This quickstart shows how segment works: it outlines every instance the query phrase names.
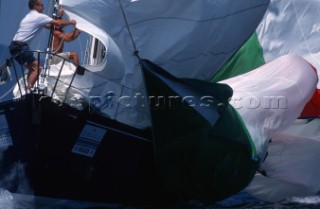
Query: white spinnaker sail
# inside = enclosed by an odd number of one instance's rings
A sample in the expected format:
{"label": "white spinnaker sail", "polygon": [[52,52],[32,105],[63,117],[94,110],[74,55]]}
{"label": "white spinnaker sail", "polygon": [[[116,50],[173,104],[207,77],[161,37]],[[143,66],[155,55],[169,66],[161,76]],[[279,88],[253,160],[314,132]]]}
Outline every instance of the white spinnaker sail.
{"label": "white spinnaker sail", "polygon": [[[265,161],[260,168],[266,172],[266,177],[258,173],[250,185],[246,190],[253,195],[263,200],[275,202],[296,196],[308,196],[317,194],[320,190],[319,169],[320,160],[319,156],[320,138],[320,120],[318,117],[310,122],[299,119],[287,129],[272,136],[272,143],[269,144],[268,150],[269,154]],[[316,91],[320,96],[320,48],[319,44],[320,38],[320,15],[319,11],[320,7],[320,2],[317,0],[271,0],[269,7],[263,19],[257,29],[258,38],[263,50],[263,55],[266,62],[272,61],[285,54],[294,54],[302,57],[312,64],[315,68],[318,78],[316,86]],[[319,113],[319,109],[314,108],[314,111]],[[304,83],[310,82],[305,80]]]}
{"label": "white spinnaker sail", "polygon": [[[228,0],[213,1],[209,0],[196,1],[192,0],[177,1],[167,0],[120,0],[97,0],[93,1],[83,0],[61,0],[60,5],[64,7],[71,19],[77,19],[77,27],[95,36],[104,43],[107,49],[106,69],[92,67],[89,69],[107,78],[118,72],[124,73],[121,79],[110,79],[119,84],[121,95],[115,96],[118,100],[127,96],[131,98],[124,103],[118,102],[117,112],[114,118],[119,121],[140,128],[150,126],[150,120],[145,102],[133,96],[146,93],[137,58],[132,54],[135,50],[122,12],[124,12],[135,44],[141,58],[148,59],[167,70],[176,76],[209,80],[216,72],[245,41],[256,28],[260,21],[268,5],[269,0],[240,0],[236,1]],[[100,89],[95,92],[109,91],[106,89]],[[103,109],[102,112],[108,113],[108,109]]]}
{"label": "white spinnaker sail", "polygon": [[[318,77],[320,77],[320,47],[318,43],[320,42],[320,12],[319,14],[320,4],[318,0],[288,0],[284,1],[278,0],[271,0],[270,5],[263,19],[257,29],[257,32],[261,46],[262,46],[265,60],[269,61],[285,54],[292,54],[301,56],[307,60],[317,69]],[[319,80],[317,87],[320,90],[320,82]]]}
{"label": "white spinnaker sail", "polygon": [[289,127],[299,116],[305,105],[311,98],[317,83],[317,77],[311,65],[305,60],[298,56],[286,55],[272,61],[256,69],[245,74],[221,81],[232,87],[234,91],[230,104],[239,112],[256,146],[260,159],[264,159],[269,140],[277,133]]}
{"label": "white spinnaker sail", "polygon": [[251,184],[246,189],[246,191],[258,198],[266,201],[275,202],[281,201],[287,198],[308,196],[315,195],[320,191],[320,171],[319,167],[320,155],[320,119],[315,119],[311,121],[307,120],[298,120],[285,130],[274,135],[268,149],[269,154],[265,161],[262,164],[260,169],[266,172],[266,176],[257,173]]}
{"label": "white spinnaker sail", "polygon": [[[93,2],[86,0],[61,0],[60,3],[72,18],[71,12],[79,16],[74,18],[78,21],[77,27],[82,29],[91,34],[96,32],[94,28],[82,26],[82,18],[108,33],[116,42],[122,54],[127,53],[132,57],[133,48],[119,2],[122,2],[123,7],[133,38],[141,57],[147,59],[151,60],[178,77],[186,77],[204,79],[210,79],[215,73],[236,50],[245,42],[248,37],[255,29],[262,17],[269,1],[263,0],[217,1],[204,0],[198,1],[187,0],[185,1],[155,0],[151,1],[145,0],[138,0],[134,1],[130,0],[97,0]],[[135,58],[133,63],[123,60],[126,65],[126,71],[133,67],[137,62]],[[122,59],[129,59],[125,57]]]}

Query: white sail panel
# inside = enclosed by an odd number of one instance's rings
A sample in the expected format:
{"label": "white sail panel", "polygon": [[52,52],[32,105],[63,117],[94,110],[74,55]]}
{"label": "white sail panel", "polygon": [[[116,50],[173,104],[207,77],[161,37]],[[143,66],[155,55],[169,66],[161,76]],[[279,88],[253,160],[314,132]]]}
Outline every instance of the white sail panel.
{"label": "white sail panel", "polygon": [[[261,19],[267,6],[269,1],[265,0],[214,1],[204,0],[199,1],[187,0],[183,1],[159,0],[148,1],[144,0],[133,1],[129,0],[124,1],[112,0],[95,0],[94,2],[85,0],[63,0],[59,2],[66,10],[76,14],[104,30],[112,37],[122,50],[122,53],[129,50],[131,57],[134,50],[132,45],[119,2],[123,2],[123,10],[126,15],[128,23],[132,33],[133,38],[141,57],[147,59],[151,60],[176,76],[181,77],[187,77],[203,79],[210,79],[224,62],[240,47],[254,30]],[[125,60],[128,69],[134,63],[129,63]],[[92,28],[84,29],[90,33]]]}
{"label": "white sail panel", "polygon": [[[106,69],[94,70],[106,78],[118,73],[124,72],[120,80],[114,79],[119,85],[115,91],[122,93],[116,96],[119,105],[115,119],[119,121],[139,128],[143,128],[150,125],[150,120],[147,102],[135,98],[140,94],[145,95],[145,88],[138,60],[134,55],[135,50],[138,50],[140,57],[151,61],[178,77],[196,78],[208,81],[218,70],[237,50],[255,30],[268,6],[269,0],[240,0],[236,1],[226,0],[215,1],[209,0],[196,1],[192,0],[177,1],[167,0],[134,0],[97,0],[93,1],[81,0],[61,0],[60,4],[71,18],[77,20],[77,27],[96,37],[105,44],[107,51]],[[114,91],[104,87],[89,93],[94,96],[102,92]],[[118,101],[124,97],[131,97],[130,103],[122,103]],[[108,115],[108,108],[100,110]],[[87,67],[93,71],[96,67]],[[131,35],[127,27],[127,23],[130,29]]]}
{"label": "white sail panel", "polygon": [[[266,172],[266,176],[258,174],[247,189],[249,193],[263,200],[275,202],[296,196],[302,197],[318,194],[320,190],[319,177],[319,150],[320,128],[319,119],[313,119],[312,121],[304,124],[292,124],[288,129],[283,132],[279,132],[274,135],[268,149],[269,154],[265,161],[260,168]],[[313,67],[318,76],[317,83],[313,91],[314,95],[309,106],[307,105],[302,113],[302,117],[319,117],[320,93],[320,48],[318,44],[320,40],[320,25],[319,21],[320,17],[319,11],[320,5],[318,0],[271,0],[267,11],[263,19],[257,29],[258,38],[263,50],[263,55],[266,62],[274,61],[279,57],[287,54],[291,54],[300,56],[307,60]],[[307,84],[310,80],[306,80],[302,83]],[[306,109],[307,114],[303,114]]]}
{"label": "white sail panel", "polygon": [[320,119],[313,119],[312,121],[299,119],[294,122],[290,127],[283,131],[274,135],[268,149],[269,154],[264,163],[262,163],[260,170],[264,171],[266,175],[257,174],[251,183],[246,189],[246,191],[258,198],[266,201],[275,202],[294,197],[302,197],[314,195],[318,193],[320,189],[320,171],[319,167],[320,161]]}
{"label": "white sail panel", "polygon": [[256,146],[260,159],[264,159],[268,143],[274,134],[285,129],[291,125],[296,118],[298,118],[305,105],[311,98],[316,87],[317,79],[316,74],[311,66],[307,61],[300,57],[291,55],[286,55],[272,61],[256,69],[245,74],[228,79],[220,82],[230,85],[235,90],[230,103],[240,114]]}
{"label": "white sail panel", "polygon": [[[318,77],[320,77],[320,48],[318,44],[314,44],[320,42],[320,13],[318,12],[320,9],[320,5],[318,0],[289,0],[285,1],[275,0],[271,0],[270,5],[266,14],[258,28],[257,27],[257,32],[261,46],[262,46],[265,60],[269,61],[285,54],[292,54],[301,56],[310,62],[318,71]],[[319,81],[316,88],[320,89],[320,83]]]}

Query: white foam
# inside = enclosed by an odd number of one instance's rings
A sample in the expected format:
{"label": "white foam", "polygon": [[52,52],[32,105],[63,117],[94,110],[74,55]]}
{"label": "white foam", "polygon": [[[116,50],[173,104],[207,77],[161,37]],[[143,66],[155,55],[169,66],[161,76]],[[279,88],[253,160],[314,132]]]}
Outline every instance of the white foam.
{"label": "white foam", "polygon": [[1,209],[13,209],[14,204],[13,203],[13,198],[10,192],[6,190],[0,188],[0,203]]}
{"label": "white foam", "polygon": [[290,202],[304,204],[320,204],[320,196],[309,196],[307,197],[294,197],[287,200]]}

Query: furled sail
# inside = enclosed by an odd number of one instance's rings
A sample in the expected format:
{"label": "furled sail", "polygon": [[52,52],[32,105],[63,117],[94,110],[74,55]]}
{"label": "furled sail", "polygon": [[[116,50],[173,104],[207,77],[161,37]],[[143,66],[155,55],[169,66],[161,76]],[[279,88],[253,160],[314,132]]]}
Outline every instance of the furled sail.
{"label": "furled sail", "polygon": [[147,102],[143,97],[145,93],[145,88],[136,53],[142,58],[149,59],[175,76],[187,78],[195,78],[208,81],[218,70],[236,51],[248,38],[255,30],[268,6],[269,0],[243,0],[235,1],[227,0],[215,1],[203,0],[199,1],[187,0],[183,1],[159,0],[150,1],[144,0],[95,0],[94,2],[85,0],[61,0],[60,5],[64,7],[67,15],[71,18],[77,20],[77,27],[99,39],[106,47],[106,59],[98,66],[84,66],[89,70],[109,80],[108,85],[88,79],[81,80],[81,85],[91,82],[91,89],[87,91],[88,97],[98,96],[105,99],[107,92],[114,91],[116,107],[111,111],[115,114],[109,115],[110,108],[100,108],[101,112],[121,122],[140,128],[150,126],[150,119]]}

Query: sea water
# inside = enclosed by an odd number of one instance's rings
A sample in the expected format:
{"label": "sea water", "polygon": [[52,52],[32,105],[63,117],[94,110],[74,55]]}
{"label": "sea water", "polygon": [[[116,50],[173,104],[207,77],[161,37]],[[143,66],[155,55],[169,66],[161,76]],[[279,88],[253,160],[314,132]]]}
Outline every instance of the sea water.
{"label": "sea water", "polygon": [[106,203],[97,203],[76,201],[38,197],[27,195],[12,194],[8,191],[0,188],[0,209],[320,209],[320,195],[305,197],[294,197],[278,203],[271,203],[258,200],[245,192],[241,192],[231,197],[213,204],[205,204],[197,201],[181,202],[170,206],[148,205],[129,205]]}

